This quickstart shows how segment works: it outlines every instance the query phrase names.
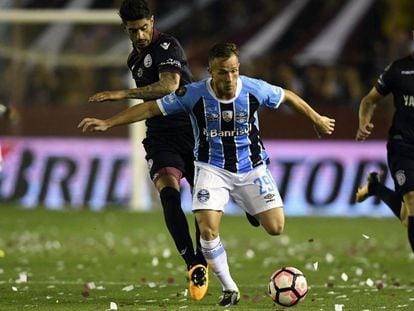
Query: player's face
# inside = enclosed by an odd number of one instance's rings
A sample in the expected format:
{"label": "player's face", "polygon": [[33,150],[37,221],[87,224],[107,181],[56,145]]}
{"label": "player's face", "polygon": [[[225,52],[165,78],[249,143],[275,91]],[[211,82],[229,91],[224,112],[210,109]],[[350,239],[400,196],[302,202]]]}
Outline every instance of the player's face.
{"label": "player's face", "polygon": [[127,21],[124,23],[125,29],[130,39],[136,48],[141,49],[145,48],[151,43],[153,32],[154,19],[152,15],[151,18],[146,18],[138,20],[132,21]]}
{"label": "player's face", "polygon": [[230,99],[234,97],[236,92],[237,85],[237,81],[239,76],[239,68],[240,64],[237,55],[233,55],[228,58],[216,58],[212,60],[210,64],[209,71],[212,77],[213,82],[213,88],[219,98],[226,99]]}

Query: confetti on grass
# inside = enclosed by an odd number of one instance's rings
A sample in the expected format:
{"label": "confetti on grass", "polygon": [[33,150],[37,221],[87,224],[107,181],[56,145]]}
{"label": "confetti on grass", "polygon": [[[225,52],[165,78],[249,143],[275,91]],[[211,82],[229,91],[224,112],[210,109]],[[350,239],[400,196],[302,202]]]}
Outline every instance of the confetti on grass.
{"label": "confetti on grass", "polygon": [[341,275],[341,279],[345,282],[349,281],[348,280],[348,275],[347,274],[343,272]]}
{"label": "confetti on grass", "polygon": [[134,289],[134,285],[130,285],[128,286],[124,286],[126,287],[122,288],[122,291],[124,291],[128,292],[133,290]]}
{"label": "confetti on grass", "polygon": [[6,257],[5,256],[5,251],[1,249],[0,250],[0,258]]}
{"label": "confetti on grass", "polygon": [[27,281],[27,274],[26,272],[22,272],[20,273],[19,274],[19,280],[18,278],[15,282],[19,284],[22,283],[26,283]]}
{"label": "confetti on grass", "polygon": [[370,236],[363,234],[361,235],[366,239],[370,239]]}
{"label": "confetti on grass", "polygon": [[314,262],[316,263],[313,263],[313,267],[316,272],[318,269],[318,262]]}
{"label": "confetti on grass", "polygon": [[345,305],[342,304],[335,304],[335,311],[342,311],[343,310],[343,306]]}
{"label": "confetti on grass", "polygon": [[108,310],[118,310],[118,307],[116,303],[114,302],[110,302],[110,309]]}

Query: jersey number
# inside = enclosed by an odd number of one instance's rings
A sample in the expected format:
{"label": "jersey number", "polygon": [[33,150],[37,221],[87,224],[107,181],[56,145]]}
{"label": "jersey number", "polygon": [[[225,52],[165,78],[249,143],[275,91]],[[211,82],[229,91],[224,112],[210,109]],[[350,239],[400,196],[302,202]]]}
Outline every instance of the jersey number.
{"label": "jersey number", "polygon": [[254,183],[255,184],[259,186],[260,195],[264,195],[268,193],[268,192],[272,192],[274,191],[274,187],[272,181],[267,174],[263,176],[257,178],[253,181]]}

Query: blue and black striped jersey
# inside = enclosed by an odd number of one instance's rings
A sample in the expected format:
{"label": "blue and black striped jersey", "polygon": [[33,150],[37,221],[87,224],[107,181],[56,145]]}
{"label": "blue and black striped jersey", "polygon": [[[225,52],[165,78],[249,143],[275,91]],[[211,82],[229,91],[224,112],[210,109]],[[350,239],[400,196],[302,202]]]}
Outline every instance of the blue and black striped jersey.
{"label": "blue and black striped jersey", "polygon": [[283,99],[284,95],[283,89],[261,80],[240,76],[237,82],[237,88],[235,98],[228,100],[218,99],[211,87],[211,78],[189,84],[157,101],[163,115],[169,115],[185,111],[190,117],[192,123],[195,140],[194,159],[232,172],[243,173],[247,172],[266,161],[268,157],[259,134],[258,108],[261,104],[271,108],[277,108]]}

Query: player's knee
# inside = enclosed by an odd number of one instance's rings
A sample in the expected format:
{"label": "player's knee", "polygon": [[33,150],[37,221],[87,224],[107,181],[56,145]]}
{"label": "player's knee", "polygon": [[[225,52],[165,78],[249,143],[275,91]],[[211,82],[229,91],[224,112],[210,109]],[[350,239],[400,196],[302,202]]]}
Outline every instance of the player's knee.
{"label": "player's knee", "polygon": [[202,239],[206,241],[210,241],[216,239],[218,236],[219,235],[217,231],[212,229],[213,228],[206,227],[208,228],[201,228],[200,226],[200,235]]}
{"label": "player's knee", "polygon": [[265,226],[265,229],[268,234],[273,235],[278,235],[282,234],[282,233],[284,229],[284,224],[280,223],[272,223],[272,224]]}
{"label": "player's knee", "polygon": [[404,195],[404,204],[406,207],[409,215],[414,215],[414,191],[410,191]]}
{"label": "player's knee", "polygon": [[160,198],[163,209],[168,208],[176,207],[181,208],[180,193],[179,191],[172,187],[164,187],[160,192]]}

